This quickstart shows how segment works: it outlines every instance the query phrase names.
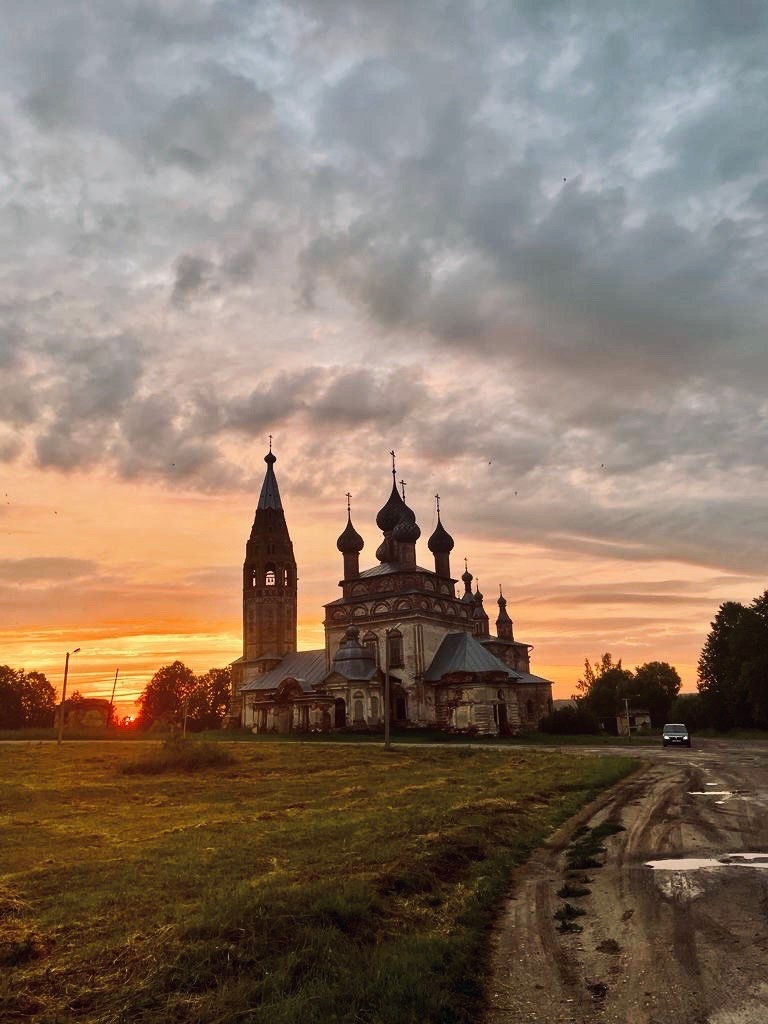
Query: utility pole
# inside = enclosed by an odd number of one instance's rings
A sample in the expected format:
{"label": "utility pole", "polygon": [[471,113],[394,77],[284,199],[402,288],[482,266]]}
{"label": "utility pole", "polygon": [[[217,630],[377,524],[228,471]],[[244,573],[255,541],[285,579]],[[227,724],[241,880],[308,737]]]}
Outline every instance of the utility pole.
{"label": "utility pole", "polygon": [[64,677],[63,681],[62,696],[59,711],[59,718],[57,744],[60,746],[62,742],[64,725],[65,705],[69,661],[71,654],[75,654],[79,652],[81,648],[76,648],[72,652],[66,651]]}
{"label": "utility pole", "polygon": [[119,671],[119,667],[117,667],[116,670],[113,684],[113,688],[110,703],[108,726],[113,724],[112,720],[114,711],[114,701],[116,689],[117,680]]}
{"label": "utility pole", "polygon": [[627,722],[627,731],[629,743],[632,743],[630,720],[628,698],[624,698],[626,716]]}
{"label": "utility pole", "polygon": [[391,742],[390,737],[390,706],[391,702],[390,685],[389,658],[389,630],[387,629],[384,636],[385,646],[384,703],[384,749],[389,751]]}

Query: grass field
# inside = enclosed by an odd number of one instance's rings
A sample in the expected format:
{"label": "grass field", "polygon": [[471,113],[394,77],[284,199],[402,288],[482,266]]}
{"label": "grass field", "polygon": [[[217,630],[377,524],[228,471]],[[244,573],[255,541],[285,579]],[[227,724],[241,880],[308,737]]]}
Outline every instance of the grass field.
{"label": "grass field", "polygon": [[159,747],[112,743],[10,744],[0,748],[0,1020],[60,1023],[71,1021],[212,1024],[246,1021],[256,1024],[454,1024],[476,1020],[481,1010],[489,926],[510,883],[510,870],[580,805],[633,767],[629,759],[588,757],[553,751],[393,748],[258,743],[227,745],[231,762],[191,773],[172,769],[156,774],[126,774],[121,767],[158,752]]}

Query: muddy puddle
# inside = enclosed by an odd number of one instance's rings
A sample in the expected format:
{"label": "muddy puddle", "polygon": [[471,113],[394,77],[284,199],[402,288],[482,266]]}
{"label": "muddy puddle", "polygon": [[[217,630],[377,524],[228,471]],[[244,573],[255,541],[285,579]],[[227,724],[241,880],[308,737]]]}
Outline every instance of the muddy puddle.
{"label": "muddy puddle", "polygon": [[715,858],[689,857],[683,858],[671,858],[647,861],[644,865],[658,871],[670,871],[683,872],[711,868],[735,867],[768,868],[768,853],[732,853],[721,855]]}

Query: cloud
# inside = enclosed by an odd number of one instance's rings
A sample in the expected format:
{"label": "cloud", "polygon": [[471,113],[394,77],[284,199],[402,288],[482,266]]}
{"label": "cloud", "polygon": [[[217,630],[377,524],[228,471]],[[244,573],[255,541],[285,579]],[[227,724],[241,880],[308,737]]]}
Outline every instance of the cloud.
{"label": "cloud", "polygon": [[95,562],[85,559],[58,557],[28,557],[20,559],[0,559],[0,580],[29,583],[68,581],[92,577],[97,573],[98,567]]}
{"label": "cloud", "polygon": [[6,424],[0,458],[35,461],[47,473],[89,468],[208,491],[251,487],[240,446],[275,430],[285,437],[291,484],[320,502],[338,489],[323,464],[362,490],[377,483],[372,461],[394,444],[424,481],[443,479],[464,509],[462,526],[607,560],[668,558],[741,570],[764,564],[761,508],[766,445],[766,268],[765,13],[761,4],[653,3],[642,14],[595,3],[454,4],[442,2],[349,5],[331,0],[253,5],[192,2],[182,5],[149,3],[91,11],[52,7],[33,32],[23,3],[9,3],[0,82],[3,96],[0,168],[7,200],[0,217],[0,416]]}

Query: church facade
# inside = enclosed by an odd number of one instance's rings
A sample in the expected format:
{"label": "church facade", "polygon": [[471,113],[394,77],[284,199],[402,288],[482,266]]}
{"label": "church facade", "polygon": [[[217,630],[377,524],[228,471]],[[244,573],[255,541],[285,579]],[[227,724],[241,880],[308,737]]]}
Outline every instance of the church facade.
{"label": "church facade", "polygon": [[349,728],[376,730],[384,725],[385,681],[389,680],[391,722],[402,727],[426,727],[485,735],[513,734],[535,728],[552,707],[551,682],[530,672],[530,645],[515,640],[503,593],[497,600],[496,634],[492,634],[483,596],[465,564],[462,593],[458,596],[449,561],[455,543],[441,522],[438,498],[436,528],[427,542],[433,568],[417,565],[416,545],[422,532],[397,485],[393,453],[392,490],[375,520],[383,535],[372,568],[360,569],[360,556],[365,543],[353,526],[348,500],[347,523],[336,543],[343,562],[340,597],[324,606],[325,647],[320,650],[297,652],[297,568],[274,470],[275,457],[269,448],[266,472],[246,550],[243,572],[243,655],[232,665],[233,685],[230,724],[262,732],[302,732]]}

